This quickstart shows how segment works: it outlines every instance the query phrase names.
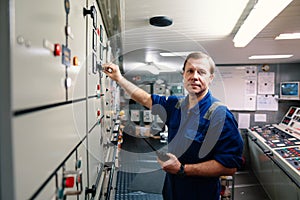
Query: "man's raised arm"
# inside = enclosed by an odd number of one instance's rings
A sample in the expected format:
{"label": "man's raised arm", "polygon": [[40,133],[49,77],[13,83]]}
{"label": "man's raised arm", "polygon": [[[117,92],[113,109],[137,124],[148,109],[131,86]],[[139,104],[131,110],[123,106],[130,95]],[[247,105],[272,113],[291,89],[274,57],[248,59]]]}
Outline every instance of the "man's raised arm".
{"label": "man's raised arm", "polygon": [[119,85],[121,87],[130,95],[131,99],[132,99],[144,106],[150,109],[151,109],[152,105],[152,102],[151,95],[145,91],[135,85],[122,76],[122,75],[119,69],[119,66],[112,63],[107,63],[102,65],[103,69],[104,69],[103,72],[109,76],[112,80],[116,81]]}

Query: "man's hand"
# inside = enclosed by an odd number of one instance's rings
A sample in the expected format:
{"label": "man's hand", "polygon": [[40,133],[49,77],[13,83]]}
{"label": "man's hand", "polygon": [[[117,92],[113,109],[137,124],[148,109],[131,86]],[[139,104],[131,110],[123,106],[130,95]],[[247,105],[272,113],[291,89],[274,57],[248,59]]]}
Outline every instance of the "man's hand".
{"label": "man's hand", "polygon": [[152,106],[152,101],[151,94],[150,94],[145,91],[124,78],[121,73],[118,65],[111,63],[106,63],[102,65],[103,71],[103,72],[113,80],[117,82],[118,85],[124,89],[131,98],[132,99],[144,106],[150,109]]}
{"label": "man's hand", "polygon": [[157,159],[158,162],[161,166],[163,170],[169,173],[173,174],[177,174],[178,170],[179,171],[181,164],[175,155],[171,154],[172,153],[167,153],[167,154],[170,158],[170,159],[164,162],[159,159]]}
{"label": "man's hand", "polygon": [[119,71],[119,66],[115,64],[111,63],[104,63],[106,64],[102,64],[103,72],[108,75],[111,79],[117,82],[121,80],[124,77],[121,74],[120,69]]}

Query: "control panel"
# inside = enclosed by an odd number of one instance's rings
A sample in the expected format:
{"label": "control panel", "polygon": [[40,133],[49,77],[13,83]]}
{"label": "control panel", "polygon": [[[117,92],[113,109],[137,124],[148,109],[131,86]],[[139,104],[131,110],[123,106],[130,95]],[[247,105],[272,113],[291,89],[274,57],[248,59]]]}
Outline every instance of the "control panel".
{"label": "control panel", "polygon": [[288,111],[282,120],[280,124],[285,130],[291,133],[294,133],[299,135],[300,137],[300,108],[292,106]]}
{"label": "control panel", "polygon": [[291,146],[300,145],[300,140],[294,136],[290,135],[289,133],[285,131],[275,127],[271,125],[266,125],[262,127],[255,127],[251,128],[251,130],[256,132],[264,139],[266,144],[272,148],[289,147]]}
{"label": "control panel", "polygon": [[292,147],[290,148],[276,149],[276,152],[282,157],[292,166],[299,171],[300,171],[300,147]]}
{"label": "control panel", "polygon": [[257,126],[250,128],[248,132],[252,141],[259,143],[263,151],[274,157],[274,159],[279,160],[282,165],[285,165],[292,170],[297,173],[298,180],[300,177],[300,131],[299,126],[300,112],[300,108],[292,106],[285,115],[279,124],[267,124],[263,126]]}

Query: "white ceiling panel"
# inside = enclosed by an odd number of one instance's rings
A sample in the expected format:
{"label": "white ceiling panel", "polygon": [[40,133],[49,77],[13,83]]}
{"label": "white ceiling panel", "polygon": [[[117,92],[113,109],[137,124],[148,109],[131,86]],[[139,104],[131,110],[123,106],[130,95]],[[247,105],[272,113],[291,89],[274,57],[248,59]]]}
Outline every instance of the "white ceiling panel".
{"label": "white ceiling panel", "polygon": [[[278,63],[300,62],[300,40],[274,40],[275,37],[281,33],[290,32],[300,32],[300,0],[295,0],[278,16],[269,24],[244,48],[238,48],[234,47],[232,40],[236,32],[253,7],[255,0],[246,1],[246,5],[243,0],[182,0],[125,0],[124,30],[122,31],[123,53],[125,60],[126,68],[130,70],[130,62],[145,62],[145,56],[136,56],[137,52],[142,52],[137,55],[144,55],[151,50],[152,54],[157,54],[156,62],[163,60],[167,63],[166,58],[161,58],[158,54],[164,51],[192,51],[203,50],[209,53],[213,58],[217,64]],[[254,54],[293,54],[294,56],[288,59],[264,60],[249,60],[248,57]],[[154,27],[149,24],[150,17],[157,16],[164,15],[173,19],[173,24],[168,27]],[[241,4],[240,6],[244,8],[242,13],[232,9],[235,4]],[[229,17],[235,13],[236,14],[234,22],[229,22]],[[223,33],[219,33],[225,25],[231,27]],[[176,58],[168,58],[171,64]]]}

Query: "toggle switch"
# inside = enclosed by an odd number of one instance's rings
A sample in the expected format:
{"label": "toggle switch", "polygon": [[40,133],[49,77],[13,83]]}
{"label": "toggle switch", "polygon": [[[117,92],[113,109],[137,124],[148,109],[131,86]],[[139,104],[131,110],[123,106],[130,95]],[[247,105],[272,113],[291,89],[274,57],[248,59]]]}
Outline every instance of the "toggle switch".
{"label": "toggle switch", "polygon": [[99,108],[97,111],[97,124],[100,125],[101,121],[101,116],[100,118],[101,112]]}
{"label": "toggle switch", "polygon": [[83,8],[83,15],[85,16],[89,14],[93,20],[93,25],[96,30],[97,24],[97,12],[95,6],[91,6],[90,9],[91,10],[89,10],[85,8]]}
{"label": "toggle switch", "polygon": [[71,37],[69,38],[74,39],[74,35],[71,30],[71,27],[69,26],[65,26],[65,32],[66,36]]}
{"label": "toggle switch", "polygon": [[66,88],[70,88],[72,84],[72,79],[69,77],[68,76],[65,80],[65,86]]}
{"label": "toggle switch", "polygon": [[67,15],[69,14],[70,10],[70,4],[69,0],[65,0],[64,3],[65,11]]}
{"label": "toggle switch", "polygon": [[100,84],[97,84],[97,88],[96,92],[97,98],[100,98],[101,97],[100,90]]}
{"label": "toggle switch", "polygon": [[59,199],[59,200],[64,198],[64,188],[59,188],[57,192],[57,197],[56,195],[57,199]]}
{"label": "toggle switch", "polygon": [[77,159],[75,163],[75,169],[80,169],[81,167],[82,162],[82,158],[81,157]]}

